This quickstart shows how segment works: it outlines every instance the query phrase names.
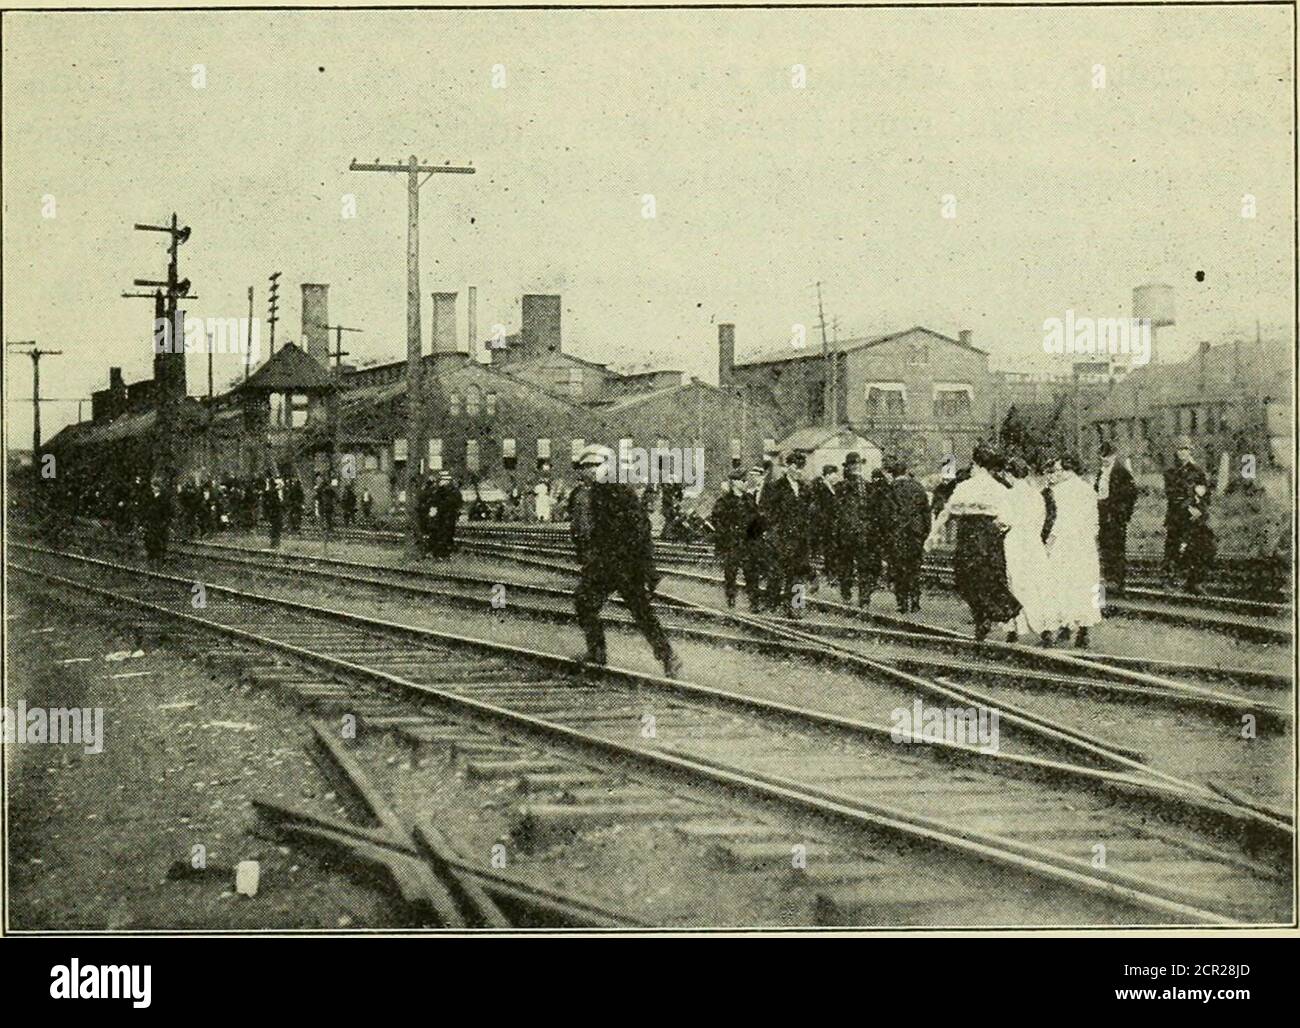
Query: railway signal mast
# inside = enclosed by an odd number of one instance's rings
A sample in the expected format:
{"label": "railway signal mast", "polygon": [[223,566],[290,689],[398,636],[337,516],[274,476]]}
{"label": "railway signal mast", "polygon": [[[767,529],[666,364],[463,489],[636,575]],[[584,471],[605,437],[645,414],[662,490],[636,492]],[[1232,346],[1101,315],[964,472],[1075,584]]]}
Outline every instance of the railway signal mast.
{"label": "railway signal mast", "polygon": [[155,320],[153,328],[154,366],[157,412],[158,453],[162,466],[165,488],[174,495],[177,473],[174,442],[180,405],[186,395],[186,369],[182,319],[178,315],[178,302],[183,299],[197,299],[190,291],[191,282],[179,276],[179,249],[191,236],[190,226],[180,226],[177,215],[174,211],[168,225],[134,224],[134,230],[165,233],[169,236],[167,280],[134,279],[134,286],[154,289],[153,293],[122,293],[125,298],[151,298],[155,304]]}
{"label": "railway signal mast", "polygon": [[281,272],[275,272],[269,276],[268,308],[269,342],[269,355],[275,355],[275,326],[278,320],[278,280],[281,276]]}
{"label": "railway signal mast", "polygon": [[413,554],[420,549],[419,515],[417,500],[421,465],[425,451],[421,380],[421,328],[419,286],[419,189],[435,174],[475,174],[473,167],[422,165],[414,154],[404,163],[385,164],[378,161],[364,165],[353,159],[350,171],[403,174],[407,176],[408,219],[407,274],[407,373],[406,377],[407,417],[407,456],[404,480],[407,516],[407,544]]}

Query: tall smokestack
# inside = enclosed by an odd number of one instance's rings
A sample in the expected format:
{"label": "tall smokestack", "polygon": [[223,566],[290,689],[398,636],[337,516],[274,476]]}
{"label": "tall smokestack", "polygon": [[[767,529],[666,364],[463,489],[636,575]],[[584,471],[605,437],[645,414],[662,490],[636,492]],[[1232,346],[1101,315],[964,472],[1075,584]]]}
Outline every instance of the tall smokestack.
{"label": "tall smokestack", "polygon": [[732,384],[735,356],[735,326],[731,323],[721,323],[718,327],[718,374],[720,387],[726,387]]}
{"label": "tall smokestack", "polygon": [[524,294],[522,298],[522,314],[520,340],[521,357],[530,358],[562,352],[561,335],[561,296],[554,294]]}
{"label": "tall smokestack", "polygon": [[302,283],[301,324],[301,337],[303,348],[307,354],[315,359],[327,370],[330,366],[330,344],[328,302],[328,292],[329,288],[328,284]]}
{"label": "tall smokestack", "polygon": [[478,359],[480,343],[477,337],[477,291],[476,286],[470,285],[467,290],[468,294],[467,299],[468,309],[467,313],[468,321],[467,337],[469,357],[474,360]]}
{"label": "tall smokestack", "polygon": [[434,292],[432,296],[432,352],[436,355],[459,353],[456,335],[456,292]]}

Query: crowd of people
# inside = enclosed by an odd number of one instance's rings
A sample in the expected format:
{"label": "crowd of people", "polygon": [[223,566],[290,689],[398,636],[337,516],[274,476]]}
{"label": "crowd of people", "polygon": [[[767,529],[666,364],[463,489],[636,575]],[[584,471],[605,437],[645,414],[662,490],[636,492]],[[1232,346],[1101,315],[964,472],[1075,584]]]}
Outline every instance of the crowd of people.
{"label": "crowd of people", "polygon": [[[955,589],[971,610],[977,640],[1004,625],[1010,642],[1036,636],[1044,645],[1071,640],[1083,647],[1106,611],[1106,598],[1125,595],[1127,531],[1139,493],[1131,472],[1110,444],[1102,444],[1098,469],[1090,476],[1074,455],[1005,453],[990,444],[978,445],[968,466],[958,471],[948,464],[932,497],[899,458],[889,458],[867,478],[860,453],[848,453],[841,468],[826,464],[816,476],[806,477],[804,453],[773,454],[759,466],[733,471],[708,520],[722,567],[727,605],[734,608],[742,577],[751,610],[801,617],[807,595],[818,591],[823,578],[838,585],[841,600],[868,607],[877,588],[888,585],[900,615],[920,612],[923,554],[953,533]],[[1189,438],[1175,441],[1176,461],[1165,473],[1166,577],[1197,594],[1214,558],[1216,541],[1207,516],[1211,493],[1207,474],[1194,462]]]}

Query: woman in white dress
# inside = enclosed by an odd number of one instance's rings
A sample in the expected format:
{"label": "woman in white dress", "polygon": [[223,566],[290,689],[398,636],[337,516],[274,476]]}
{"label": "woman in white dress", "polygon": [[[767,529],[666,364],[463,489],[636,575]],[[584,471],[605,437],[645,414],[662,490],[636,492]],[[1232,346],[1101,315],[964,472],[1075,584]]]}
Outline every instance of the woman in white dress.
{"label": "woman in white dress", "polygon": [[1009,588],[1022,607],[1006,637],[1008,642],[1018,642],[1020,634],[1037,634],[1044,644],[1050,644],[1052,634],[1061,624],[1053,609],[1047,552],[1043,540],[1043,529],[1046,516],[1046,504],[1040,489],[1030,481],[1028,463],[1016,456],[1007,463],[1011,488],[1004,515],[1010,525],[1004,544]]}
{"label": "woman in white dress", "polygon": [[534,503],[536,520],[540,522],[547,522],[551,521],[552,503],[548,485],[545,480],[539,480],[534,489]]}
{"label": "woman in white dress", "polygon": [[1065,457],[1053,473],[1051,490],[1056,508],[1055,520],[1047,542],[1050,581],[1055,591],[1061,625],[1058,638],[1068,641],[1071,629],[1075,630],[1075,646],[1087,646],[1089,628],[1101,622],[1103,601],[1098,543],[1099,520],[1097,495],[1090,484],[1079,476],[1082,466],[1075,457]]}

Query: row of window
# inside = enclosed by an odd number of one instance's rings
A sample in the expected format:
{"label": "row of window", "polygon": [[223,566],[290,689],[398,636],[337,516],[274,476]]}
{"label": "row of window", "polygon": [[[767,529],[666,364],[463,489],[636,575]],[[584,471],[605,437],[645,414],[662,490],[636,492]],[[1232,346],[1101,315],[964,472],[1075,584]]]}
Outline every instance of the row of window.
{"label": "row of window", "polygon": [[481,410],[489,416],[495,415],[497,408],[497,394],[493,392],[484,393],[476,386],[471,385],[463,395],[454,391],[449,394],[449,412],[451,416],[459,416],[462,412],[469,416],[477,416]]}
{"label": "row of window", "polygon": [[1202,405],[1170,408],[1152,417],[1118,419],[1097,423],[1096,428],[1099,440],[1140,439],[1151,440],[1153,423],[1160,421],[1168,435],[1211,435],[1233,430],[1230,404],[1224,403],[1212,405]]}
{"label": "row of window", "polygon": [[[427,440],[427,470],[440,471],[444,465],[444,443],[440,437]],[[472,472],[482,468],[482,448],[480,440],[472,438],[465,441],[465,467]],[[518,456],[516,438],[501,439],[501,460],[503,465],[511,466]],[[549,461],[552,457],[552,440],[540,437],[536,442],[536,456],[538,461]],[[408,441],[404,438],[396,438],[393,445],[393,458],[396,463],[405,462],[408,454]],[[570,461],[575,462],[586,445],[586,440],[579,438],[570,439]],[[733,460],[739,460],[742,455],[742,444],[740,438],[732,438],[730,442],[730,455]],[[368,454],[364,458],[366,470],[376,470],[379,466],[377,457]],[[764,439],[764,452],[775,449],[775,439]],[[666,450],[669,446],[668,439],[657,439],[654,446]],[[630,448],[635,442],[631,439],[622,439],[620,443],[620,449]]]}
{"label": "row of window", "polygon": [[[900,382],[871,382],[865,386],[866,415],[870,416],[889,417],[904,417],[907,405],[907,390],[905,384]],[[951,419],[969,417],[973,412],[973,387],[966,383],[935,383],[933,387],[933,414],[935,418]]]}

